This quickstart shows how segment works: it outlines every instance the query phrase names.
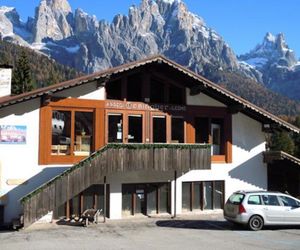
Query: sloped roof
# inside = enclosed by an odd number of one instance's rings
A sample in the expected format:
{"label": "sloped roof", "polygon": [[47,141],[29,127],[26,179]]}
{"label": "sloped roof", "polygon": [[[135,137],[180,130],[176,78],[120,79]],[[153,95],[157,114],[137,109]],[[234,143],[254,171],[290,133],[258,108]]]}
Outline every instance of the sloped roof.
{"label": "sloped roof", "polygon": [[0,97],[0,108],[18,103],[52,93],[58,92],[70,88],[88,83],[97,80],[103,80],[108,77],[140,67],[151,64],[157,63],[166,65],[175,70],[181,73],[201,86],[207,92],[214,93],[214,96],[218,95],[218,96],[222,97],[222,100],[232,104],[239,105],[242,107],[242,112],[263,123],[274,123],[285,129],[298,133],[300,133],[300,129],[290,124],[265,110],[238,96],[216,84],[190,70],[160,55],[129,63],[92,74],[56,84],[29,92],[14,96]]}
{"label": "sloped roof", "polygon": [[285,152],[281,151],[269,151],[264,153],[265,162],[270,163],[277,160],[287,160],[299,166],[300,168],[300,159],[293,156]]}

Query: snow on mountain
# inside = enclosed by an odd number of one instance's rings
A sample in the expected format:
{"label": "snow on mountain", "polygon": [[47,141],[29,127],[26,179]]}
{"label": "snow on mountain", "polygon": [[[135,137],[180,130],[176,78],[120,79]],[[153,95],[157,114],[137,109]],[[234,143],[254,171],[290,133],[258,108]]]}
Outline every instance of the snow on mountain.
{"label": "snow on mountain", "polygon": [[273,90],[284,94],[294,99],[300,99],[300,82],[299,78],[300,74],[300,63],[297,59],[295,54],[293,50],[289,48],[286,42],[283,34],[281,33],[276,36],[270,33],[267,33],[263,40],[262,44],[259,44],[252,50],[248,53],[239,56],[240,63],[244,65],[247,64],[251,65],[255,70],[259,71],[262,77],[262,81],[265,85]]}
{"label": "snow on mountain", "polygon": [[182,0],[141,0],[140,6],[131,6],[127,15],[116,15],[112,22],[98,21],[95,16],[91,16],[79,8],[72,12],[71,7],[67,0],[41,0],[34,18],[29,18],[26,23],[21,22],[18,14],[14,8],[0,7],[0,34],[3,39],[27,46],[46,54],[57,61],[87,73],[93,72],[143,58],[155,54],[161,54],[203,75],[218,71],[234,72],[251,78],[263,83],[267,86],[271,86],[275,78],[281,79],[283,75],[293,71],[299,72],[299,65],[293,52],[287,45],[282,34],[275,36],[270,33],[267,34],[262,43],[258,45],[250,52],[237,58],[233,51],[218,33],[207,26],[202,18],[195,14],[190,12]]}

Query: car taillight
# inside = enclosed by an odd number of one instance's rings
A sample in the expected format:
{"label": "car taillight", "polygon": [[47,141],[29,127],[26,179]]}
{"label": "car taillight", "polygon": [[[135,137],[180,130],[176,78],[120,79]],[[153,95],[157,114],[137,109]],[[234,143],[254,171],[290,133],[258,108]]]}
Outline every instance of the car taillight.
{"label": "car taillight", "polygon": [[239,214],[246,213],[246,211],[243,205],[241,203],[239,206]]}

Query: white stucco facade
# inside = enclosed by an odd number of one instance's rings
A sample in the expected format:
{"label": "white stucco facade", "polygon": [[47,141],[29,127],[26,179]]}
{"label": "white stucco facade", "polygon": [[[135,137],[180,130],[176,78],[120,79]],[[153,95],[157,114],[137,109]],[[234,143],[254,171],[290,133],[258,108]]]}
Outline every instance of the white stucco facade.
{"label": "white stucco facade", "polygon": [[[22,211],[20,206],[19,199],[36,188],[66,169],[70,165],[51,165],[41,166],[38,162],[39,152],[40,108],[40,98],[35,99],[1,109],[0,121],[0,125],[13,125],[26,126],[26,143],[21,145],[13,144],[0,144],[0,195],[3,197],[0,204],[5,205],[5,222],[9,222]],[[176,185],[176,212],[180,214],[182,211],[182,183],[196,181],[225,181],[225,199],[234,191],[244,189],[267,189],[267,169],[264,163],[262,154],[265,150],[265,136],[263,132],[261,123],[254,120],[241,113],[232,115],[232,150],[233,162],[229,164],[212,164],[211,170],[195,170],[184,173],[178,173],[178,177]],[[109,213],[111,219],[118,219],[122,218],[122,184],[129,183],[143,183],[160,182],[171,183],[171,213],[174,213],[174,172],[141,172],[122,174],[114,174],[107,177],[107,182],[110,186],[110,209]],[[101,100],[105,100],[105,91],[103,87],[98,88],[97,83],[93,82],[85,86],[81,86],[60,92],[54,96],[69,97],[76,97],[80,99]],[[194,105],[216,107],[226,107],[224,104],[201,93],[196,96],[190,96],[187,89],[187,105]],[[24,184],[20,184],[23,180]]]}

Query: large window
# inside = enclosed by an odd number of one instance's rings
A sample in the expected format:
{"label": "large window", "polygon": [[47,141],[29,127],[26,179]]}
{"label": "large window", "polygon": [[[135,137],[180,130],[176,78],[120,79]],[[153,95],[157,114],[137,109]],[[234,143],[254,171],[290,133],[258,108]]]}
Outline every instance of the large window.
{"label": "large window", "polygon": [[51,151],[52,155],[70,155],[71,149],[71,112],[69,111],[53,111],[52,114],[52,142]]}
{"label": "large window", "polygon": [[171,196],[170,187],[170,183],[146,183],[144,184],[122,184],[122,215],[125,216],[138,214],[142,214],[147,215],[161,213],[170,213],[170,194]]}
{"label": "large window", "polygon": [[82,112],[72,111],[54,110],[52,113],[52,136],[51,155],[67,155],[84,156],[88,156],[92,152],[93,148],[93,137],[94,131],[93,112]]}
{"label": "large window", "polygon": [[[100,185],[93,185],[88,188],[81,193],[73,197],[69,202],[69,210],[70,211],[66,211],[67,205],[66,207],[66,203],[62,205],[57,209],[56,208],[55,213],[54,217],[58,218],[67,216],[67,212],[71,218],[78,217],[87,209],[92,209],[92,208],[101,210],[102,215],[104,211],[104,185],[102,184]],[[107,192],[107,211],[109,211],[108,207],[109,201],[109,199],[108,201],[109,196]],[[109,185],[107,185],[108,187],[109,189]],[[108,213],[105,214],[108,215]]]}
{"label": "large window", "polygon": [[195,118],[195,123],[196,143],[210,143],[212,146],[212,155],[224,155],[225,153],[225,142],[224,123],[224,119],[206,118],[197,118],[199,117]]}
{"label": "large window", "polygon": [[224,200],[224,181],[204,181],[202,182],[186,182],[182,183],[182,208],[183,212],[185,211],[206,210],[219,209],[223,208]]}

